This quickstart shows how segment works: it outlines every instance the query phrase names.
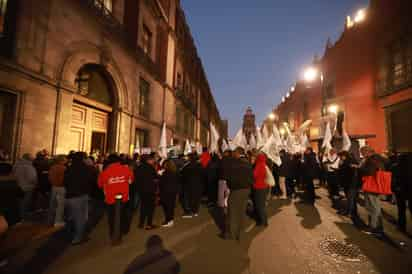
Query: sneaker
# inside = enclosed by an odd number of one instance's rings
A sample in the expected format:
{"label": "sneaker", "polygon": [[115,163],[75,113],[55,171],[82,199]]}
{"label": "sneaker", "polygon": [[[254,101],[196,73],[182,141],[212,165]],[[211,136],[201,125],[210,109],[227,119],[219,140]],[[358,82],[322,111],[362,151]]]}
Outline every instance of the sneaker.
{"label": "sneaker", "polygon": [[174,225],[174,221],[172,220],[168,222],[163,224],[162,227],[166,228],[171,227]]}
{"label": "sneaker", "polygon": [[185,214],[181,217],[184,218],[193,218],[193,215],[191,214]]}

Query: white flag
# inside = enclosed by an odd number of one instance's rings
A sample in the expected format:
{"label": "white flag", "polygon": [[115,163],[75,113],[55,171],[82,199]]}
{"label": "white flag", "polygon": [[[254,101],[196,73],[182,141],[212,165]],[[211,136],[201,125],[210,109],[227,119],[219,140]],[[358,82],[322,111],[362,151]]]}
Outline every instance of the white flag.
{"label": "white flag", "polygon": [[197,142],[196,145],[196,153],[197,151],[198,155],[201,155],[203,151],[203,148],[201,143],[199,142]]}
{"label": "white flag", "polygon": [[331,143],[332,139],[332,135],[330,127],[330,123],[328,122],[326,125],[326,127],[323,141],[322,146],[322,148],[326,148],[326,151],[329,151],[332,147]]}
{"label": "white flag", "polygon": [[351,147],[351,142],[350,138],[347,133],[345,129],[343,129],[342,136],[343,140],[343,144],[342,149],[344,151],[349,151]]}
{"label": "white flag", "polygon": [[225,151],[230,149],[230,148],[226,140],[224,138],[222,141],[222,147],[221,148],[224,153]]}
{"label": "white flag", "polygon": [[167,154],[167,146],[166,123],[163,123],[163,124],[160,141],[159,148],[159,154],[162,159],[167,159],[168,155]]}
{"label": "white flag", "polygon": [[257,144],[255,136],[252,134],[251,135],[249,143],[249,149],[255,149],[257,146]]}
{"label": "white flag", "polygon": [[184,151],[184,155],[187,155],[192,153],[192,148],[188,139],[186,139],[186,141]]}
{"label": "white flag", "polygon": [[282,145],[282,141],[281,136],[278,129],[276,125],[273,125],[273,135],[272,135],[274,138],[275,143],[277,146],[281,146]]}
{"label": "white flag", "polygon": [[242,127],[237,133],[235,137],[232,141],[233,146],[232,150],[233,150],[237,147],[241,147],[245,149],[247,147],[247,143],[246,138],[243,132],[243,131]]}
{"label": "white flag", "polygon": [[279,153],[279,147],[277,143],[278,142],[274,136],[272,135],[266,143],[261,150],[263,152],[267,155],[267,157],[271,159],[276,165],[280,166],[281,164],[281,159]]}
{"label": "white flag", "polygon": [[259,127],[257,127],[256,130],[256,137],[257,149],[259,149],[263,147],[266,142],[263,139],[261,131]]}
{"label": "white flag", "polygon": [[220,136],[219,138],[219,134],[217,130],[213,124],[214,123],[210,123],[211,139],[210,149],[210,153],[217,153],[219,152],[219,148],[218,143]]}
{"label": "white flag", "polygon": [[268,140],[270,138],[267,126],[265,125],[267,124],[264,124],[262,130],[262,135],[263,143],[265,144]]}

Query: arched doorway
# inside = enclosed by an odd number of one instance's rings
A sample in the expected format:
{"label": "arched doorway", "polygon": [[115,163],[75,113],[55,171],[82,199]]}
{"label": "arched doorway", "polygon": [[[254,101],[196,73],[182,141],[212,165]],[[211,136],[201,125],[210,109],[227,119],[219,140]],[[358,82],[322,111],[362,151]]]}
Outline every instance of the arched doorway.
{"label": "arched doorway", "polygon": [[102,65],[88,64],[82,67],[78,72],[75,80],[76,90],[73,101],[72,110],[70,132],[70,150],[81,151],[92,153],[106,153],[110,144],[110,137],[113,126],[111,120],[112,108],[115,104],[114,88],[114,84],[112,79]]}

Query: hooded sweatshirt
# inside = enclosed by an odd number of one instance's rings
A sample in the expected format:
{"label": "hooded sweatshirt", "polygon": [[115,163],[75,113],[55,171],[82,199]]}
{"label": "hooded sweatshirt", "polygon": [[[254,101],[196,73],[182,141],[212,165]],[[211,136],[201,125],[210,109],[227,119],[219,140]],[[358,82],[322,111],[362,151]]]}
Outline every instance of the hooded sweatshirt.
{"label": "hooded sweatshirt", "polygon": [[253,174],[254,174],[254,181],[253,188],[256,189],[264,189],[268,188],[268,186],[266,182],[265,183],[266,177],[266,159],[265,155],[261,154],[259,154],[256,159],[256,162]]}
{"label": "hooded sweatshirt", "polygon": [[36,170],[33,165],[31,161],[25,159],[21,159],[16,162],[16,163],[13,171],[19,186],[25,192],[34,190],[37,184],[38,179]]}

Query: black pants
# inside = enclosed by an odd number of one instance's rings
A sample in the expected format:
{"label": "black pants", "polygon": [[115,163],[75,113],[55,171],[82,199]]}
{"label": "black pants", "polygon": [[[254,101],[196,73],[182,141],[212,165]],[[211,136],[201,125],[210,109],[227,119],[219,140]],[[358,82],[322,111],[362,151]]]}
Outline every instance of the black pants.
{"label": "black pants", "polygon": [[286,177],[285,184],[286,182],[286,187],[287,195],[289,198],[292,197],[293,194],[295,194],[295,183],[293,179],[294,178],[288,177]]}
{"label": "black pants", "polygon": [[186,214],[197,214],[199,211],[203,189],[202,185],[200,182],[199,184],[191,183],[192,184],[188,184],[184,185],[184,193],[185,205],[184,209]]}
{"label": "black pants", "polygon": [[269,189],[256,189],[253,191],[255,211],[257,225],[265,225],[265,227],[268,223],[266,209],[266,205],[265,205],[267,194]]}
{"label": "black pants", "polygon": [[336,172],[328,172],[327,175],[327,181],[329,194],[331,197],[340,195],[339,194],[339,186],[338,177]]}
{"label": "black pants", "polygon": [[151,227],[153,221],[153,217],[155,208],[155,197],[156,197],[154,193],[143,193],[141,194],[141,198],[140,217],[139,226],[142,227],[146,224]]}
{"label": "black pants", "polygon": [[315,201],[315,191],[314,182],[314,178],[310,177],[305,177],[303,178],[306,191],[306,196],[308,201],[312,203],[316,202]]}
{"label": "black pants", "polygon": [[165,222],[168,222],[173,220],[174,219],[174,215],[176,204],[176,193],[165,193],[161,194],[161,204],[163,208],[165,217]]}
{"label": "black pants", "polygon": [[207,189],[208,202],[213,204],[217,203],[218,188],[218,184],[217,180],[213,180],[208,182]]}
{"label": "black pants", "polygon": [[[396,192],[395,191],[397,205],[398,211],[398,224],[401,229],[405,230],[406,228],[406,219],[407,221],[406,215],[406,211],[407,207],[406,204],[407,198],[405,194],[404,193]],[[412,196],[409,200],[408,207],[409,205],[409,210],[412,216]]]}
{"label": "black pants", "polygon": [[[120,216],[120,225],[121,233],[123,234],[127,234],[128,232],[130,223],[129,222],[129,207],[128,203],[121,203]],[[115,204],[111,205],[107,205],[107,211],[109,227],[109,233],[111,239],[113,236],[114,229],[115,223]]]}
{"label": "black pants", "polygon": [[248,198],[250,193],[250,189],[244,189],[240,190],[235,190],[231,192],[229,197],[228,204],[228,210],[229,226],[230,236],[236,239],[240,239],[240,234],[243,227],[244,221],[246,214],[245,214]]}

